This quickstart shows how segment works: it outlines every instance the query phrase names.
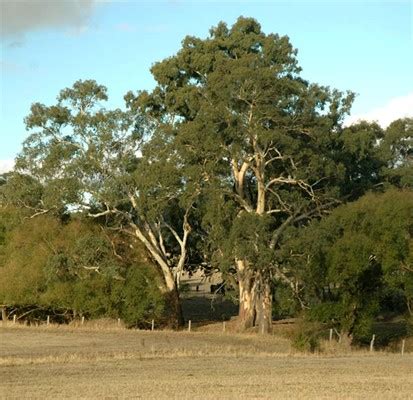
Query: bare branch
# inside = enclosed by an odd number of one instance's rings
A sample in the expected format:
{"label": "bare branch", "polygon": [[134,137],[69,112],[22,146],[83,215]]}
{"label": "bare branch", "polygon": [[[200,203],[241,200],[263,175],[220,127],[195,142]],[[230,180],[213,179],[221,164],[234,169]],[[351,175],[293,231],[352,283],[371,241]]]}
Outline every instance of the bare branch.
{"label": "bare branch", "polygon": [[270,164],[274,161],[278,160],[282,160],[285,158],[281,153],[276,147],[270,147],[269,150],[268,148],[264,154],[264,156],[265,158],[270,151],[274,151],[277,155],[276,156],[269,159],[265,162],[265,166],[267,166]]}
{"label": "bare branch", "polygon": [[110,209],[106,210],[102,212],[94,214],[92,213],[88,213],[88,216],[92,218],[97,218],[107,215],[112,214],[115,212],[112,210],[108,210]]}
{"label": "bare branch", "polygon": [[266,214],[270,215],[273,214],[285,212],[285,210],[277,209],[273,209],[266,211]]}
{"label": "bare branch", "polygon": [[284,211],[288,213],[291,213],[291,207],[286,204],[281,198],[281,197],[278,193],[273,190],[269,188],[268,191],[274,195],[277,199],[279,203],[283,208]]}
{"label": "bare branch", "polygon": [[100,268],[98,266],[94,267],[93,266],[89,267],[85,266],[81,266],[83,269],[93,271],[99,274],[101,273],[100,270]]}
{"label": "bare branch", "polygon": [[46,210],[42,210],[37,212],[29,217],[27,218],[32,219],[40,215],[43,215],[48,213],[53,209],[44,209]]}
{"label": "bare branch", "polygon": [[287,227],[293,223],[295,218],[296,214],[292,214],[283,222],[279,228],[274,231],[273,236],[270,243],[270,249],[274,249],[283,232],[287,229]]}
{"label": "bare branch", "polygon": [[164,243],[164,241],[161,229],[161,225],[159,221],[156,226],[156,227],[158,234],[159,245],[161,250],[166,258],[167,255],[167,252]]}
{"label": "bare branch", "polygon": [[312,185],[310,185],[304,181],[303,180],[295,179],[291,177],[290,176],[286,178],[282,176],[280,176],[276,178],[272,178],[266,185],[266,190],[268,190],[272,185],[279,184],[286,184],[299,186],[302,189],[313,199],[315,199],[315,195],[313,190]]}

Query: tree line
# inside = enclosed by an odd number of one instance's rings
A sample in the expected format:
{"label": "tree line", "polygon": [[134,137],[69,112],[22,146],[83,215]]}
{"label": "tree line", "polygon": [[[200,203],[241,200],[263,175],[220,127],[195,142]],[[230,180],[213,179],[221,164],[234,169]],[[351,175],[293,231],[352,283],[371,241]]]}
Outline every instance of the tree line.
{"label": "tree line", "polygon": [[[31,263],[41,263],[53,281],[63,270],[84,285],[96,285],[104,303],[107,299],[105,286],[120,280],[120,293],[126,293],[129,281],[154,282],[162,295],[140,283],[141,298],[155,297],[153,304],[166,304],[172,325],[183,325],[179,294],[180,278],[185,269],[203,268],[222,272],[228,287],[232,287],[239,302],[239,329],[255,327],[262,333],[270,332],[273,317],[302,313],[332,326],[350,337],[362,329],[386,306],[400,313],[412,312],[413,156],[413,119],[396,120],[385,130],[375,123],[361,122],[348,127],[343,125],[355,95],[310,82],[302,77],[296,51],[286,36],[264,33],[256,20],[241,17],[230,27],[222,22],[212,28],[207,39],[186,36],[178,53],[151,66],[156,85],[152,91],[127,92],[124,109],[106,109],[107,89],[93,80],[80,80],[60,92],[55,105],[33,104],[25,121],[29,134],[16,161],[15,172],[4,176],[1,191],[2,218],[7,226],[8,210],[24,214],[2,251],[4,273],[12,280],[18,275],[28,277],[37,269]],[[34,245],[44,230],[55,229],[54,238],[64,235],[60,250],[21,259],[6,256],[20,240],[40,251],[41,246]],[[59,288],[50,302],[50,306],[61,303],[64,290]],[[137,308],[139,302],[117,300]],[[76,311],[75,305],[67,303],[63,308]],[[145,271],[136,267],[145,264]]]}

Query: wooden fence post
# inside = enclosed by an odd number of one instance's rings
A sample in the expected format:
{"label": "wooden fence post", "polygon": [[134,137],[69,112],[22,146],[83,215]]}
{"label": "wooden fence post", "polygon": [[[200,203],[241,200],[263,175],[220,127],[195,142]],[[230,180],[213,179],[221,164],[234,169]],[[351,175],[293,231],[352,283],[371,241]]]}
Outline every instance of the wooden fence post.
{"label": "wooden fence post", "polygon": [[402,340],[401,355],[403,356],[404,355],[405,345],[405,339]]}
{"label": "wooden fence post", "polygon": [[153,318],[151,324],[151,331],[154,331],[155,327],[155,323]]}
{"label": "wooden fence post", "polygon": [[333,341],[332,340],[333,334],[333,329],[330,329],[329,334],[329,342]]}
{"label": "wooden fence post", "polygon": [[370,351],[371,353],[374,349],[375,335],[376,334],[373,334],[372,337],[372,339],[370,343]]}
{"label": "wooden fence post", "polygon": [[189,320],[188,323],[188,332],[192,331],[191,330],[191,320]]}
{"label": "wooden fence post", "polygon": [[16,313],[13,317],[13,324],[16,324]]}
{"label": "wooden fence post", "polygon": [[47,315],[47,320],[46,324],[49,325],[50,323],[50,317],[51,316]]}
{"label": "wooden fence post", "polygon": [[85,319],[84,315],[83,317],[82,315],[81,321],[81,325],[84,325]]}
{"label": "wooden fence post", "polygon": [[2,306],[1,308],[1,312],[3,324],[6,324],[7,319],[8,319],[6,306]]}
{"label": "wooden fence post", "polygon": [[223,332],[227,331],[226,330],[226,323],[227,322],[223,321]]}

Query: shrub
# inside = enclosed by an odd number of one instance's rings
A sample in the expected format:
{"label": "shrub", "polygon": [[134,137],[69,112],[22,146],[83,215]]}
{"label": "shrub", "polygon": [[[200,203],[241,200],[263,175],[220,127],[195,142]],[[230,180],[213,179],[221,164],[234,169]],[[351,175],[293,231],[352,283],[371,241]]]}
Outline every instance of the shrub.
{"label": "shrub", "polygon": [[127,273],[125,282],[120,293],[120,315],[128,327],[147,328],[149,327],[153,318],[159,324],[164,324],[165,320],[165,312],[166,304],[164,296],[160,289],[161,285],[160,279],[153,269],[143,263],[136,266],[130,267]]}
{"label": "shrub", "polygon": [[292,346],[297,350],[304,352],[309,352],[313,353],[320,350],[321,329],[319,324],[313,323],[306,321],[302,321],[298,323],[298,324],[293,335],[292,342]]}

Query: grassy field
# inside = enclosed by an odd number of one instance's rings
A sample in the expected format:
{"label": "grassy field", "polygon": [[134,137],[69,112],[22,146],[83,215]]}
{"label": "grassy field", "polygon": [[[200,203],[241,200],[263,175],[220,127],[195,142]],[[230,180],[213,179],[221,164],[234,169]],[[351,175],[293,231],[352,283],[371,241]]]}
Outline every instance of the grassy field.
{"label": "grassy field", "polygon": [[277,337],[264,337],[213,332],[134,331],[118,328],[27,327],[9,325],[0,327],[0,398],[15,399],[97,398],[102,399],[128,398],[147,399],[194,399],[275,399],[279,398],[298,399],[303,398],[326,399],[413,399],[413,355],[409,353],[404,355],[380,352],[372,354],[359,351],[337,353],[336,349],[323,355],[307,355],[294,352],[291,348],[288,339]]}

